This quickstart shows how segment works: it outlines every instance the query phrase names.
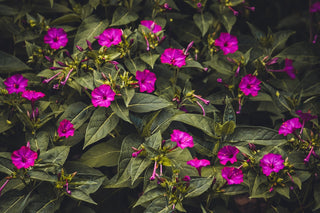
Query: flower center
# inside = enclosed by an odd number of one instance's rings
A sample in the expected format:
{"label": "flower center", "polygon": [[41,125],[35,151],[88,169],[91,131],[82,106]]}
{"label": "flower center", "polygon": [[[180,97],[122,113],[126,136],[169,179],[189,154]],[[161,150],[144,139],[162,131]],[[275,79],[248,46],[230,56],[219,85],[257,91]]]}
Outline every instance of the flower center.
{"label": "flower center", "polygon": [[56,37],[52,39],[54,40],[52,41],[56,42],[60,39],[57,37]]}
{"label": "flower center", "polygon": [[226,42],[222,45],[225,47],[228,47],[228,42]]}
{"label": "flower center", "polygon": [[108,98],[105,96],[103,96],[102,99],[105,100]]}
{"label": "flower center", "polygon": [[14,88],[18,89],[19,87],[19,85],[15,83],[13,85]]}
{"label": "flower center", "polygon": [[65,133],[68,131],[65,129],[63,129],[62,132]]}

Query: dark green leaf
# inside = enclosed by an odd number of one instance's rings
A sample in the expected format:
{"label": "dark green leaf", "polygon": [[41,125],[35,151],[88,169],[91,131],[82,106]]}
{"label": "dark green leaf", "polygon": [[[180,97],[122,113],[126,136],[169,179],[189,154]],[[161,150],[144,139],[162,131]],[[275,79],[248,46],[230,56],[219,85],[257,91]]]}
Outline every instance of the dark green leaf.
{"label": "dark green leaf", "polygon": [[137,20],[139,16],[134,12],[132,11],[130,11],[126,8],[122,7],[118,7],[114,12],[113,14],[112,23],[110,26],[115,26],[124,25],[134,21]]}
{"label": "dark green leaf", "polygon": [[93,200],[92,199],[90,196],[81,190],[75,189],[76,190],[72,190],[70,197],[71,197],[78,200],[87,202],[93,204],[97,205],[95,204],[98,204]]}
{"label": "dark green leaf", "polygon": [[151,165],[152,161],[150,159],[146,158],[142,158],[136,157],[138,158],[133,158],[131,164],[130,174],[131,178],[131,184],[133,185],[135,182],[139,177],[145,170],[147,168]]}
{"label": "dark green leaf", "polygon": [[[145,53],[140,55],[141,60],[148,64],[153,69],[155,63],[158,58],[159,58],[160,54],[152,54],[149,52],[150,53]],[[139,70],[142,71],[144,70]]]}
{"label": "dark green leaf", "polygon": [[31,68],[25,64],[19,59],[12,55],[6,53],[2,51],[0,51],[0,73],[6,73],[17,72],[26,70],[30,70]]}
{"label": "dark green leaf", "polygon": [[151,94],[140,93],[136,93],[128,106],[129,110],[136,112],[142,113],[146,112],[155,111],[169,106],[173,104],[169,102],[164,99],[163,99]]}
{"label": "dark green leaf", "polygon": [[56,165],[62,166],[66,160],[68,156],[70,149],[70,147],[68,146],[57,146],[45,152],[41,153],[40,154],[39,159],[42,159],[42,161],[40,162],[49,163]]}
{"label": "dark green leaf", "polygon": [[199,177],[201,178],[195,178],[190,180],[190,184],[188,192],[185,196],[186,198],[190,198],[199,196],[200,195],[209,189],[209,188],[212,184],[213,180],[214,177],[209,177],[205,178]]}
{"label": "dark green leaf", "polygon": [[208,12],[204,12],[206,13],[196,13],[193,17],[193,19],[195,23],[200,30],[202,34],[202,37],[204,37],[204,36],[208,30],[210,26],[211,25],[213,20],[213,16]]}
{"label": "dark green leaf", "polygon": [[315,183],[313,186],[313,194],[315,202],[314,206],[313,207],[313,211],[315,211],[319,209],[320,207],[320,185],[319,183]]}
{"label": "dark green leaf", "polygon": [[84,148],[90,145],[107,136],[117,125],[119,121],[119,117],[114,113],[115,112],[109,113],[111,111],[104,107],[103,107],[96,109],[90,119],[89,124],[88,124],[86,133],[85,138]]}
{"label": "dark green leaf", "polygon": [[290,195],[289,197],[290,191],[289,186],[285,186],[283,187],[279,186],[275,188],[275,191],[281,195],[289,199],[290,199]]}
{"label": "dark green leaf", "polygon": [[57,176],[55,175],[51,175],[44,171],[40,170],[32,169],[34,170],[28,171],[28,175],[33,179],[42,181],[55,182],[57,181]]}
{"label": "dark green leaf", "polygon": [[130,122],[128,123],[132,123],[129,116],[129,112],[128,108],[124,105],[123,101],[122,101],[118,99],[117,99],[113,101],[110,106],[113,112],[115,112],[117,116],[125,121]]}
{"label": "dark green leaf", "polygon": [[143,194],[138,200],[133,207],[134,207],[144,204],[153,200],[159,197],[162,197],[165,193],[165,191],[163,189],[159,188],[155,188],[153,189],[148,191]]}

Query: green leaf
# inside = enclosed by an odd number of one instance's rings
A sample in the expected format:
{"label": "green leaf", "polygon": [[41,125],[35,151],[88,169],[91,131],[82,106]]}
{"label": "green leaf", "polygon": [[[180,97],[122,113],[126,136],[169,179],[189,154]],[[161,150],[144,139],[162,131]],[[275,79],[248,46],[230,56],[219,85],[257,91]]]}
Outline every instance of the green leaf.
{"label": "green leaf", "polygon": [[233,133],[236,127],[236,126],[235,122],[231,120],[232,121],[228,121],[226,122],[222,125],[221,134],[222,135],[229,135]]}
{"label": "green leaf", "polygon": [[92,147],[81,156],[80,161],[81,162],[86,165],[92,167],[97,167],[106,166],[108,167],[117,165],[120,154],[121,142],[120,144],[118,140],[111,139],[109,141],[95,145]]}
{"label": "green leaf", "polygon": [[202,34],[202,37],[204,37],[204,36],[208,30],[210,26],[211,25],[213,20],[213,16],[208,12],[202,13],[202,12],[200,13],[196,13],[193,17],[193,19],[195,23],[200,30]]}
{"label": "green leaf", "polygon": [[31,149],[37,151],[35,150],[40,150],[40,152],[45,152],[47,149],[49,142],[49,133],[46,131],[39,131],[38,133],[37,131],[35,135],[31,134],[26,134],[27,140],[28,141],[30,142]]}
{"label": "green leaf", "polygon": [[12,55],[6,53],[2,51],[0,51],[0,73],[6,73],[17,72],[27,70],[31,70],[31,68],[24,63],[19,59]]}
{"label": "green leaf", "polygon": [[255,38],[256,40],[261,41],[259,40],[263,38],[266,37],[266,34],[262,31],[257,28],[253,25],[251,23],[247,22],[248,25],[250,29],[251,33]]}
{"label": "green leaf", "polygon": [[305,42],[298,42],[300,43],[296,43],[288,47],[281,52],[277,55],[274,57],[287,58],[303,64],[318,64],[319,62],[319,57],[315,52],[314,47],[312,44]]}
{"label": "green leaf", "polygon": [[132,186],[139,177],[145,170],[145,169],[149,167],[152,162],[150,159],[146,158],[141,158],[137,157],[132,159],[130,172],[131,180],[131,182]]}
{"label": "green leaf", "polygon": [[128,107],[129,104],[135,93],[135,90],[133,88],[129,88],[125,87],[126,88],[121,89],[121,95],[124,101],[126,107]]}
{"label": "green leaf", "polygon": [[139,58],[135,58],[133,59],[129,58],[125,58],[124,61],[124,63],[127,68],[130,72],[131,74],[136,75],[136,71],[144,71],[142,70],[146,69],[146,64]]}
{"label": "green leaf", "polygon": [[203,193],[208,190],[208,188],[212,185],[213,179],[215,177],[209,177],[205,178],[199,177],[201,178],[195,178],[190,180],[190,184],[188,192],[185,196],[187,198],[197,197]]}
{"label": "green leaf", "polygon": [[40,170],[32,169],[34,170],[28,171],[28,175],[33,179],[42,181],[55,182],[57,181],[57,176],[55,175],[51,175],[44,171]]}
{"label": "green leaf", "polygon": [[282,187],[280,186],[278,187],[276,187],[275,190],[277,193],[289,199],[290,199],[290,191],[289,186]]}
{"label": "green leaf", "polygon": [[0,115],[0,133],[2,133],[8,130],[14,126],[13,124],[10,124],[7,122],[8,118],[8,113],[3,113],[5,114]]}
{"label": "green leaf", "polygon": [[0,212],[5,213],[14,213],[21,212],[23,211],[23,207],[22,205],[26,196],[16,191],[11,191],[13,192],[7,193],[1,197],[0,208]]}
{"label": "green leaf", "polygon": [[85,141],[83,149],[90,145],[107,136],[117,125],[119,121],[119,117],[113,112],[111,113],[109,112],[111,111],[104,107],[103,107],[96,109],[90,119],[89,123],[87,127],[85,138]]}
{"label": "green leaf", "polygon": [[0,152],[0,172],[4,173],[8,175],[11,175],[13,173],[14,165],[12,163],[11,157],[11,153],[7,152]]}
{"label": "green leaf", "polygon": [[123,101],[119,100],[120,99],[115,99],[111,104],[110,106],[113,112],[115,112],[117,116],[125,121],[130,122],[128,123],[132,123],[132,121],[131,121],[129,116],[129,112],[128,108],[124,105]]}
{"label": "green leaf", "polygon": [[155,111],[169,106],[173,104],[163,99],[154,95],[142,93],[136,93],[132,99],[129,105],[128,104],[128,109],[132,111],[142,113],[146,112]]}
{"label": "green leaf", "polygon": [[[150,52],[148,53],[144,53],[140,55],[141,60],[148,64],[153,69],[155,63],[158,58],[159,58],[160,54],[151,54]],[[142,71],[144,70],[139,70]]]}
{"label": "green leaf", "polygon": [[313,211],[315,211],[319,209],[320,209],[320,185],[319,183],[315,183],[313,186],[313,194],[315,203],[313,207]]}
{"label": "green leaf", "polygon": [[219,13],[221,14],[220,18],[222,23],[226,29],[228,33],[230,33],[234,24],[236,23],[236,17],[231,10],[227,7],[223,5],[220,5],[218,14]]}
{"label": "green leaf", "polygon": [[224,74],[222,75],[232,76],[234,75],[233,66],[232,64],[227,62],[220,57],[219,54],[215,54],[211,59],[210,61],[207,61],[203,63],[207,66],[213,67],[211,68],[215,69],[218,73]]}
{"label": "green leaf", "polygon": [[45,152],[41,153],[40,154],[39,159],[43,159],[42,160],[41,162],[54,164],[57,165],[62,166],[66,160],[68,156],[70,149],[70,147],[68,146],[57,146]]}
{"label": "green leaf", "polygon": [[224,110],[223,119],[223,123],[226,123],[228,121],[234,121],[235,124],[236,122],[236,115],[230,100],[230,98],[226,97],[226,105]]}
{"label": "green leaf", "polygon": [[80,16],[74,13],[70,13],[72,14],[67,14],[59,17],[53,20],[50,24],[51,25],[59,25],[67,23],[77,22],[81,22]]}
{"label": "green leaf", "polygon": [[93,79],[94,81],[92,74],[88,74],[88,75],[80,77],[75,79],[75,81],[83,87],[90,90],[94,90],[95,86],[94,85]]}
{"label": "green leaf", "polygon": [[187,149],[175,149],[175,150],[167,154],[168,159],[172,162],[174,168],[179,170],[180,171],[179,174],[181,177],[188,175],[189,176],[196,176],[198,175],[198,171],[193,167],[189,165],[186,164],[186,162],[193,158],[189,150]]}
{"label": "green leaf", "polygon": [[150,202],[155,199],[160,197],[164,196],[165,192],[163,189],[159,188],[156,188],[152,189],[146,192],[140,197],[139,198],[138,200],[133,207],[133,208],[140,205],[144,204],[148,202]]}
{"label": "green leaf", "polygon": [[162,136],[160,131],[157,132],[149,137],[148,136],[145,140],[145,145],[146,145],[156,150],[160,148],[162,141]]}
{"label": "green leaf", "polygon": [[97,205],[97,203],[93,200],[92,199],[89,195],[81,190],[75,189],[76,190],[72,190],[72,192],[70,196],[71,197],[78,200],[87,202],[93,204]]}
{"label": "green leaf", "polygon": [[126,8],[122,7],[118,7],[114,12],[113,14],[112,23],[110,26],[115,26],[124,25],[134,21],[138,19],[140,17],[137,14],[132,11],[130,11]]}
{"label": "green leaf", "polygon": [[152,201],[152,203],[148,206],[144,212],[145,213],[156,213],[154,212],[161,213],[168,213],[172,212],[172,205],[168,206],[168,203],[167,198],[163,197],[161,197]]}
{"label": "green leaf", "polygon": [[90,6],[94,8],[95,10],[100,3],[100,0],[89,0],[89,2]]}
{"label": "green leaf", "polygon": [[76,45],[86,48],[87,46],[86,40],[92,42],[95,40],[94,36],[99,36],[107,27],[109,23],[107,19],[100,21],[97,17],[93,16],[88,16],[90,17],[85,18],[79,27],[74,40],[74,45],[73,52],[77,52],[78,51],[76,47]]}

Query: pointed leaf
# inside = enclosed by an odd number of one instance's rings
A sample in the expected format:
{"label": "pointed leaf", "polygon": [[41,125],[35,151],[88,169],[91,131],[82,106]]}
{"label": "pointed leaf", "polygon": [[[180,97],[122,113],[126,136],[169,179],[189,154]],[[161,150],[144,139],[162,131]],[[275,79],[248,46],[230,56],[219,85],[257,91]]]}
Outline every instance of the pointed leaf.
{"label": "pointed leaf", "polygon": [[[160,54],[152,54],[149,52],[150,53],[145,53],[140,55],[141,60],[148,64],[153,69],[155,63],[158,58],[159,58]],[[141,71],[143,71],[142,69]]]}
{"label": "pointed leaf", "polygon": [[208,177],[206,178],[198,178],[192,179],[190,180],[190,184],[188,192],[185,196],[187,198],[197,197],[203,193],[208,190],[208,188],[212,185],[213,179],[215,177]]}
{"label": "pointed leaf", "polygon": [[200,30],[202,34],[202,38],[205,35],[209,28],[212,23],[213,17],[210,12],[206,12],[204,13],[196,13],[193,17],[193,19],[195,23]]}
{"label": "pointed leaf", "polygon": [[173,104],[163,99],[154,95],[142,93],[136,93],[128,106],[129,110],[136,112],[142,113],[146,112],[155,111],[169,106]]}
{"label": "pointed leaf", "polygon": [[139,16],[135,13],[132,11],[130,11],[126,8],[122,7],[118,7],[114,12],[113,14],[112,23],[110,26],[115,26],[124,25],[134,21],[138,19]]}
{"label": "pointed leaf", "polygon": [[26,70],[30,70],[31,68],[24,63],[19,59],[12,55],[6,53],[2,51],[0,51],[0,73],[6,73],[17,72]]}

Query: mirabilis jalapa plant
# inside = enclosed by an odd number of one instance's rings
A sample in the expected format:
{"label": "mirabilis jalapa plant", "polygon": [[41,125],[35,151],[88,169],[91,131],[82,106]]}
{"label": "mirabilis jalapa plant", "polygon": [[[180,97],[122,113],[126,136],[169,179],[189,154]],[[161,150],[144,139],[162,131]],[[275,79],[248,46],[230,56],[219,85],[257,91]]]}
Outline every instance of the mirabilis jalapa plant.
{"label": "mirabilis jalapa plant", "polygon": [[[1,212],[69,212],[75,209],[90,212],[126,212],[181,212],[243,212],[237,198],[243,196],[259,203],[268,212],[317,212],[320,208],[319,158],[320,134],[318,122],[319,106],[319,45],[317,41],[320,6],[318,1],[277,2],[288,10],[278,15],[273,14],[277,27],[270,21],[270,26],[266,31],[259,22],[276,1],[264,2],[229,0],[184,0],[178,1],[166,0],[96,1],[36,0],[31,2],[19,1],[22,7],[17,7],[17,1],[2,1],[0,5],[6,12],[1,13],[2,39],[6,47],[0,53],[0,151],[0,206]],[[287,21],[299,18],[308,28]],[[299,15],[293,12],[298,4],[302,11]],[[259,205],[252,206],[252,212],[258,212]]]}

